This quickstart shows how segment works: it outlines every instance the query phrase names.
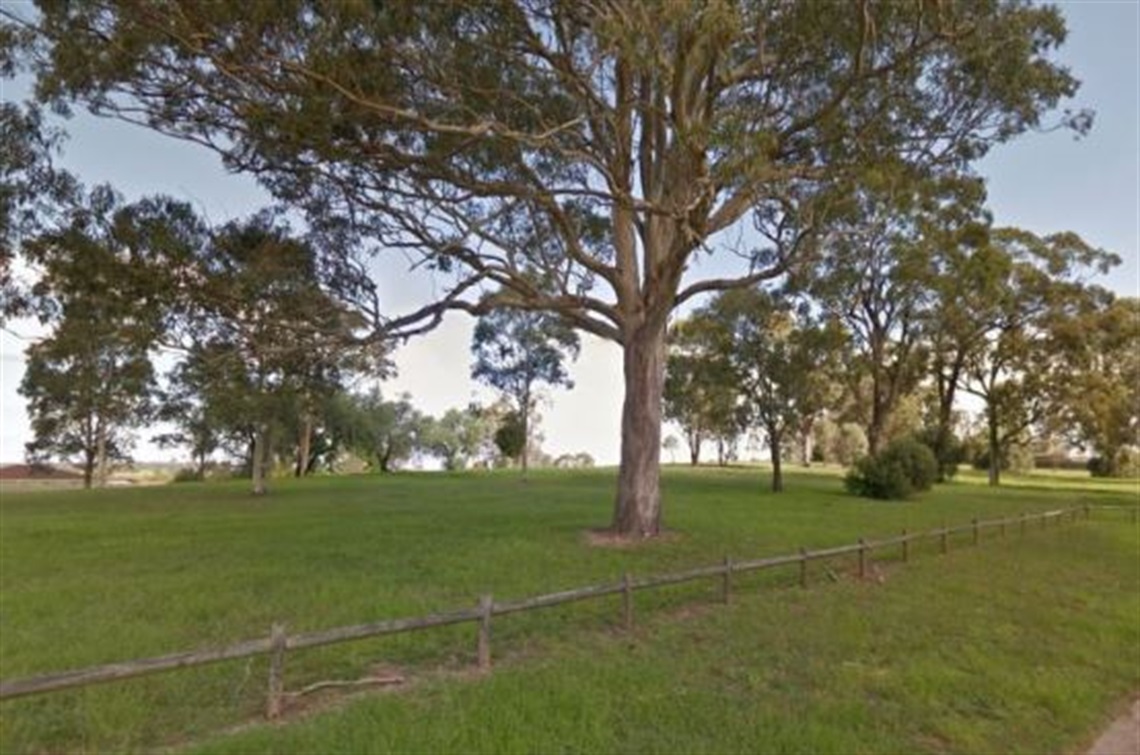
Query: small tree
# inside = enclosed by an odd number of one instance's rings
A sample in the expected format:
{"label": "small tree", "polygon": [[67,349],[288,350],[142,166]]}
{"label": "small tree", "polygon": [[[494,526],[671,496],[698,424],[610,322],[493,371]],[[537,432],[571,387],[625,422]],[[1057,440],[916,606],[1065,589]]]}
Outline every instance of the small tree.
{"label": "small tree", "polygon": [[146,200],[126,206],[110,188],[100,187],[76,201],[57,227],[43,228],[23,239],[23,254],[39,268],[40,279],[31,292],[31,303],[41,322],[54,328],[51,336],[27,349],[28,367],[20,388],[28,403],[34,439],[27,447],[29,458],[79,456],[87,487],[95,477],[104,484],[110,460],[126,457],[130,430],[145,423],[150,417],[155,380],[150,354],[163,332],[169,301],[157,260],[195,240],[195,222],[185,206],[163,199]]}
{"label": "small tree", "polygon": [[509,455],[512,459],[520,455],[523,475],[527,473],[532,420],[539,385],[573,387],[564,363],[567,357],[575,359],[579,353],[580,343],[576,332],[556,317],[546,314],[513,310],[502,310],[480,318],[474,331],[472,349],[475,359],[471,377],[485,382],[500,391],[514,403],[522,437],[522,447],[518,454]]}
{"label": "small tree", "polygon": [[27,399],[34,439],[26,447],[29,460],[36,461],[51,458],[70,460],[77,458],[83,473],[84,487],[90,488],[94,481],[105,485],[110,462],[128,459],[130,430],[144,424],[149,415],[154,381],[153,369],[145,349],[119,339],[121,335],[103,321],[68,318],[58,324],[52,336],[30,347],[26,352],[27,364],[20,391]]}
{"label": "small tree", "polygon": [[288,413],[299,417],[298,456],[309,458],[313,416],[319,403],[338,388],[345,373],[384,362],[370,359],[352,335],[359,318],[347,302],[361,284],[356,270],[327,266],[313,241],[296,236],[275,212],[264,211],[246,220],[232,222],[213,232],[207,242],[185,254],[170,258],[170,275],[178,293],[178,318],[171,341],[208,362],[195,366],[195,381],[213,402],[212,415],[231,425],[247,427],[253,442],[250,454],[253,494],[265,494],[266,469],[273,454],[275,440],[291,422],[281,420]]}
{"label": "small tree", "polygon": [[693,327],[708,333],[713,346],[711,371],[727,376],[738,415],[762,428],[772,461],[772,491],[783,491],[782,463],[784,446],[806,417],[814,416],[822,410],[828,397],[828,375],[834,374],[844,336],[838,328],[812,325],[803,313],[797,313],[766,291],[753,289],[726,292],[692,315]]}
{"label": "small tree", "polygon": [[1100,459],[1095,474],[1102,475],[1128,474],[1128,465],[1135,466],[1136,450],[1140,445],[1140,299],[1133,297],[1108,297],[1107,301],[1090,301],[1088,311],[1055,323],[1055,335],[1065,343],[1067,386],[1062,395],[1062,411],[1053,417],[1051,424],[1079,445],[1094,449]]}
{"label": "small tree", "polygon": [[331,420],[333,432],[344,446],[368,461],[373,468],[382,473],[392,472],[424,447],[426,418],[411,404],[411,396],[406,393],[391,401],[384,399],[378,388],[363,394],[344,394],[335,404],[336,410]]}
{"label": "small tree", "polygon": [[960,388],[984,400],[990,485],[1000,484],[1001,459],[1024,440],[1024,434],[1051,414],[1061,412],[1067,389],[1070,354],[1080,341],[1067,332],[1070,323],[1098,294],[1083,283],[1083,276],[1094,269],[1104,272],[1119,262],[1119,258],[1087,244],[1077,234],[1061,233],[1040,237],[1019,229],[998,229],[991,236],[991,252],[995,258],[993,270],[1002,282],[985,308],[974,313],[986,325],[960,376]]}
{"label": "small tree", "polygon": [[702,445],[707,440],[722,439],[718,456],[723,457],[723,439],[739,434],[736,388],[731,370],[723,360],[717,358],[720,333],[710,322],[696,317],[677,322],[670,330],[663,398],[663,413],[665,418],[678,424],[684,434],[690,453],[690,464],[699,465]]}
{"label": "small tree", "polygon": [[445,470],[462,470],[473,460],[486,459],[494,445],[494,437],[498,424],[496,413],[487,408],[474,404],[464,409],[451,408],[438,419],[425,418],[420,444],[425,450],[441,459]]}

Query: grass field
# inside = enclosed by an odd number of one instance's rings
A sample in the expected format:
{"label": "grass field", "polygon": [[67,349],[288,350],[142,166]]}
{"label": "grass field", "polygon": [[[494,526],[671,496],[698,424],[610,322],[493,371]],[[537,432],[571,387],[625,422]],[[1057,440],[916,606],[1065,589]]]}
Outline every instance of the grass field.
{"label": "grass field", "polygon": [[[814,590],[794,590],[795,569],[740,578],[732,607],[718,606],[713,582],[638,594],[638,631],[632,639],[618,631],[617,601],[605,600],[498,619],[495,626],[496,673],[484,679],[466,673],[474,653],[472,626],[462,626],[290,654],[286,678],[291,689],[318,679],[355,678],[377,663],[399,667],[413,680],[404,692],[360,695],[297,722],[218,736],[222,729],[257,717],[264,701],[265,661],[243,661],[0,704],[0,752],[139,750],[170,745],[225,752],[408,751],[600,751],[1075,752],[1123,699],[1140,689],[1140,533],[1122,511],[1095,520],[967,549],[964,538],[946,558],[926,545],[905,569],[883,557],[874,581],[826,580],[816,570]],[[1138,505],[1135,484],[1087,484],[1077,477],[1017,479],[996,492],[969,477],[908,503],[871,502],[846,496],[835,473],[793,474],[785,495],[768,494],[758,469],[672,469],[665,476],[667,538],[631,549],[592,548],[583,533],[609,521],[613,471],[538,473],[526,484],[509,474],[323,478],[280,484],[268,500],[250,499],[239,484],[3,495],[0,504],[0,676],[6,678],[201,647],[264,635],[276,620],[293,632],[464,607],[485,591],[506,599],[617,578],[623,570],[646,574],[809,547],[1081,502]]]}

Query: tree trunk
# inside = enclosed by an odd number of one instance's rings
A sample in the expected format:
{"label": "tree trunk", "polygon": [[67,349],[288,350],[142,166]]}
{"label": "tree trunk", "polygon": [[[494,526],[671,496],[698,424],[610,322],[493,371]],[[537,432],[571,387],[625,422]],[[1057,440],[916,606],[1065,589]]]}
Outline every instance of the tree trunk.
{"label": "tree trunk", "polygon": [[197,475],[198,479],[203,480],[205,479],[207,456],[204,452],[199,451],[196,455],[196,459]]}
{"label": "tree trunk", "polygon": [[660,532],[660,453],[662,406],[665,365],[665,324],[663,320],[658,326],[644,326],[628,334],[623,353],[625,390],[621,432],[621,458],[613,524],[614,532],[625,537],[652,537]]}
{"label": "tree trunk", "polygon": [[93,480],[95,465],[95,455],[92,451],[88,450],[85,454],[83,469],[83,485],[84,489],[91,489]]}
{"label": "tree trunk", "polygon": [[687,440],[690,452],[690,462],[692,466],[698,466],[699,464],[702,439],[700,433],[690,431],[687,435]]}
{"label": "tree trunk", "polygon": [[1000,466],[1001,462],[998,421],[995,413],[992,409],[987,412],[988,428],[989,461],[988,480],[990,486],[1000,486]]}
{"label": "tree trunk", "polygon": [[781,433],[780,433],[769,428],[768,435],[768,441],[772,466],[772,492],[777,493],[783,492],[784,488],[783,482],[781,460]]}
{"label": "tree trunk", "polygon": [[98,487],[106,487],[107,483],[107,439],[106,426],[104,420],[100,419],[97,423],[96,454],[96,462]]}
{"label": "tree trunk", "polygon": [[298,457],[295,473],[295,477],[301,477],[308,474],[311,449],[312,427],[312,421],[311,417],[306,416],[302,422],[301,432],[299,440]]}
{"label": "tree trunk", "polygon": [[528,383],[523,393],[523,398],[521,410],[521,415],[523,435],[523,444],[521,462],[523,480],[527,479],[530,444],[530,387]]}
{"label": "tree trunk", "polygon": [[265,495],[267,491],[265,478],[266,474],[265,466],[268,453],[267,430],[264,426],[258,426],[255,430],[251,469],[252,485],[252,493],[258,496]]}
{"label": "tree trunk", "polygon": [[950,437],[950,425],[948,419],[944,420],[940,416],[937,430],[935,454],[938,465],[937,482],[946,482],[948,477],[946,473],[946,459],[949,455]]}
{"label": "tree trunk", "polygon": [[880,399],[876,395],[872,403],[872,416],[867,429],[868,455],[875,456],[880,449],[882,436],[885,425],[884,413],[882,409]]}
{"label": "tree trunk", "polygon": [[884,404],[882,367],[885,336],[876,331],[872,333],[870,338],[871,356],[871,413],[866,431],[868,444],[868,452],[869,456],[875,456],[879,450],[885,425],[885,408]]}
{"label": "tree trunk", "polygon": [[938,422],[936,442],[936,454],[938,461],[938,482],[946,482],[948,477],[946,470],[945,461],[949,454],[949,449],[952,432],[953,407],[955,399],[957,386],[964,359],[960,351],[947,377],[940,372],[937,381],[939,406],[938,411]]}
{"label": "tree trunk", "polygon": [[804,422],[801,426],[800,438],[801,446],[801,462],[804,467],[810,468],[812,464],[812,459],[814,448],[814,443],[813,430],[815,422],[811,419]]}

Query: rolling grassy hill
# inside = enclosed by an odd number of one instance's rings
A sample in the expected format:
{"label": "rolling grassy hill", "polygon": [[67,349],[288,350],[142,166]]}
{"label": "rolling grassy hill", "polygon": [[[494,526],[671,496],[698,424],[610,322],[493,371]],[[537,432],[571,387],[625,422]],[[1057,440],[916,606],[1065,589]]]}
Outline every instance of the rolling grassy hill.
{"label": "rolling grassy hill", "polygon": [[[637,595],[638,629],[632,638],[620,632],[616,598],[495,620],[496,669],[489,678],[472,678],[473,628],[462,626],[290,654],[286,675],[290,689],[319,679],[355,679],[377,664],[401,669],[412,683],[399,693],[363,695],[286,726],[258,727],[216,740],[220,729],[257,718],[264,701],[265,661],[254,659],[0,704],[0,747],[4,752],[143,749],[184,744],[212,751],[727,751],[1063,751],[1079,746],[1118,700],[1140,687],[1140,534],[1126,515],[1106,513],[1093,521],[967,548],[965,539],[945,558],[924,546],[905,569],[885,553],[868,581],[828,577],[814,569],[815,590],[798,591],[794,569],[739,578],[733,606],[719,606],[712,582]],[[282,482],[268,499],[251,499],[239,483],[3,496],[0,506],[0,675],[6,678],[203,647],[266,635],[272,621],[284,621],[291,632],[467,607],[484,591],[506,599],[614,579],[624,571],[648,574],[718,562],[724,555],[751,558],[935,526],[1083,502],[1137,505],[1134,485],[1030,478],[994,491],[968,478],[904,504],[850,498],[835,473],[796,473],[784,495],[770,495],[757,468],[671,469],[665,475],[667,537],[629,549],[591,546],[586,531],[608,524],[613,470],[537,473],[525,484],[509,473],[327,478]]]}

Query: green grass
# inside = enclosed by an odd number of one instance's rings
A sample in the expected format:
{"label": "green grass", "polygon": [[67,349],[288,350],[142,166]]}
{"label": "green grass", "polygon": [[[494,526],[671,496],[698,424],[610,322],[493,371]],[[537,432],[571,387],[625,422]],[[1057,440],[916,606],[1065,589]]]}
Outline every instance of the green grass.
{"label": "green grass", "polygon": [[[363,696],[341,709],[288,726],[257,729],[209,745],[223,751],[434,750],[511,751],[1048,751],[1078,746],[1120,697],[1139,687],[1140,582],[1137,531],[1120,511],[1114,519],[1049,530],[941,558],[927,545],[906,569],[891,569],[885,583],[822,582],[812,591],[793,590],[794,570],[739,579],[740,600],[730,609],[714,605],[712,582],[638,595],[640,629],[634,643],[616,632],[617,603],[607,600],[497,619],[494,651],[505,662],[487,679],[453,679],[426,670],[467,667],[473,655],[472,626],[463,626],[290,654],[289,687],[320,679],[357,677],[377,662],[402,666],[419,681],[408,692]],[[586,546],[582,531],[608,523],[613,471],[538,474],[526,485],[505,474],[329,478],[282,484],[267,501],[250,499],[239,484],[3,496],[0,506],[0,674],[5,678],[194,648],[265,635],[274,620],[301,631],[468,606],[484,591],[505,599],[614,579],[624,570],[645,574],[814,546],[1085,501],[1136,505],[1132,488],[1037,480],[995,491],[967,482],[945,486],[912,503],[870,502],[846,496],[834,474],[794,475],[784,496],[765,493],[760,470],[667,470],[666,523],[675,536],[626,551]],[[204,739],[226,725],[255,717],[263,704],[265,663],[255,659],[1,704],[0,751],[131,750]]]}

